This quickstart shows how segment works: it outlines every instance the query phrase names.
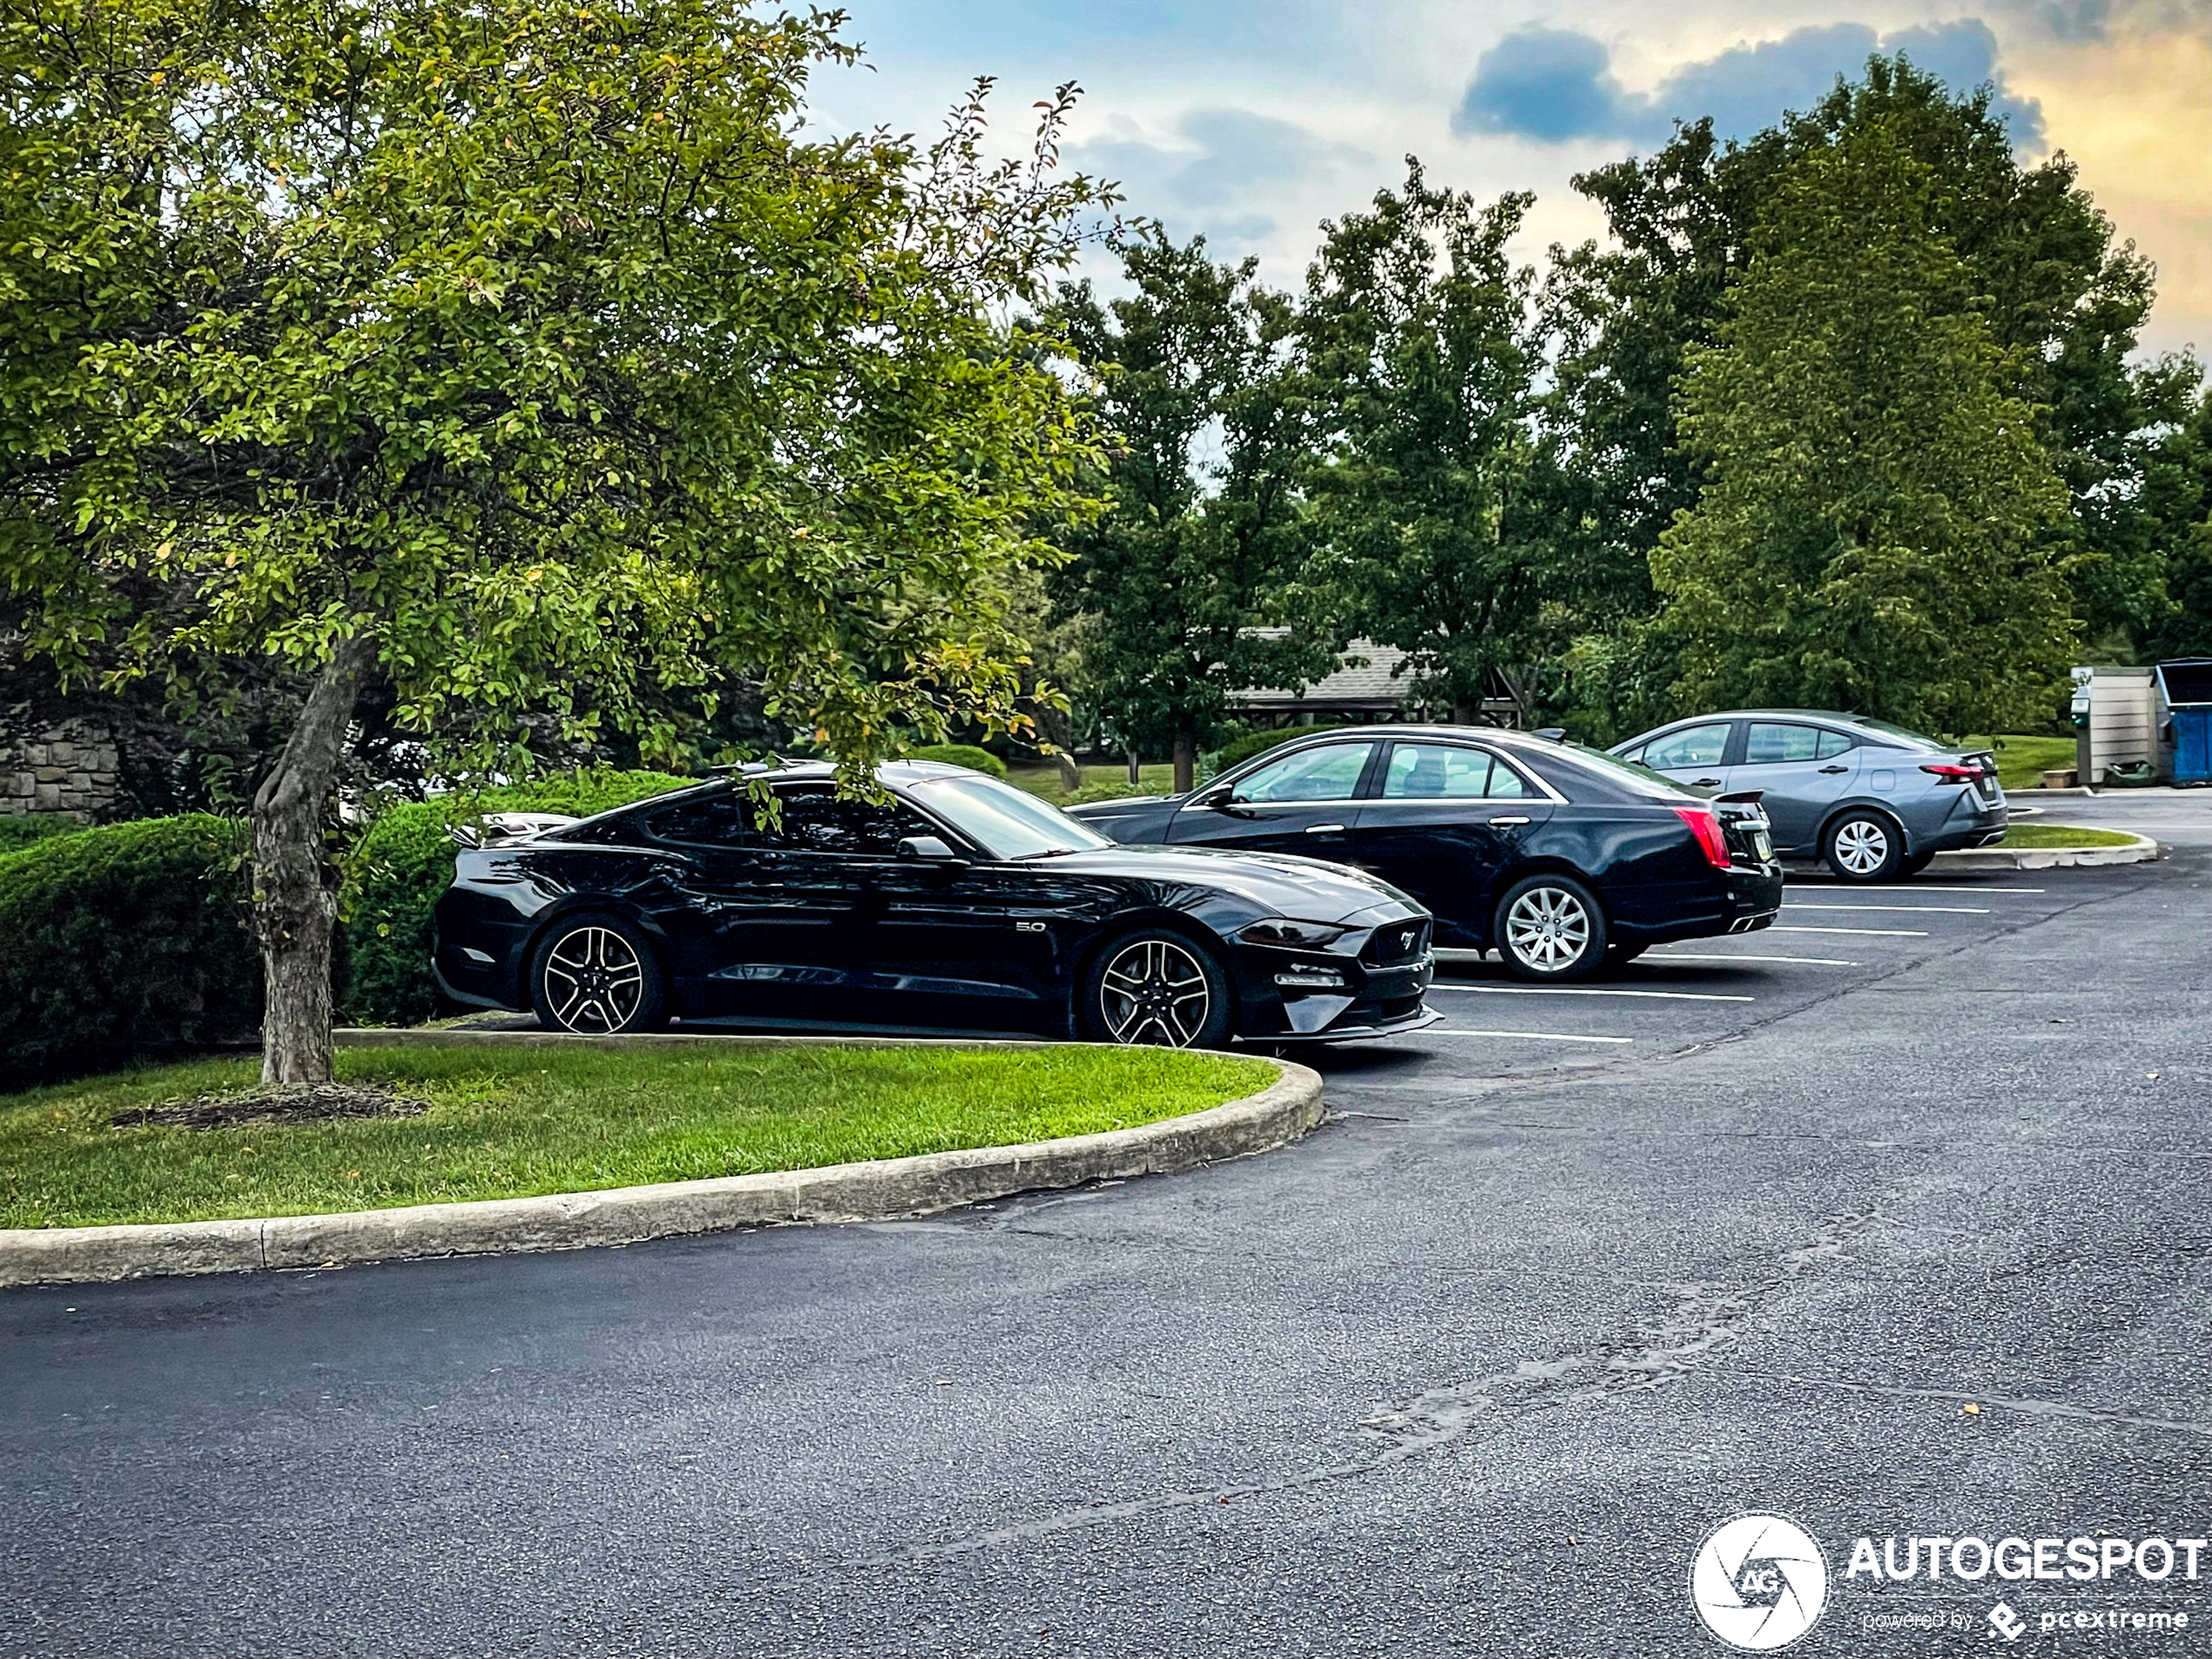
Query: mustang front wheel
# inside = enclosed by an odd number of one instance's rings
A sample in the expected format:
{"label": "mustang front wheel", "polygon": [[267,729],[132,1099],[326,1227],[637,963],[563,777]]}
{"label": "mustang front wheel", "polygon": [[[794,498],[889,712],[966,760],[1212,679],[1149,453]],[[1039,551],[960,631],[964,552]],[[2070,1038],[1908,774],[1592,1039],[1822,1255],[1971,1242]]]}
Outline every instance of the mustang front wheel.
{"label": "mustang front wheel", "polygon": [[1150,929],[1121,936],[1109,942],[1094,960],[1085,977],[1082,1014],[1086,1032],[1096,1041],[1180,1048],[1223,1046],[1229,1039],[1234,1022],[1228,977],[1210,953],[1182,934],[1164,929]]}

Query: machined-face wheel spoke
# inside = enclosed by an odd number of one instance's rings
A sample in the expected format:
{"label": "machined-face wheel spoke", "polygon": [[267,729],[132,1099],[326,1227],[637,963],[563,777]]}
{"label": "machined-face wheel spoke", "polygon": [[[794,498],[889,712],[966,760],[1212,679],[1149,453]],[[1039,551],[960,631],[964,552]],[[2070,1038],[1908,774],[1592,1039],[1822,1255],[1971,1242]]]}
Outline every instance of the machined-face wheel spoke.
{"label": "machined-face wheel spoke", "polygon": [[1541,969],[1556,969],[1570,966],[1582,958],[1590,943],[1590,920],[1582,904],[1571,892],[1539,887],[1517,898],[1508,914],[1506,930],[1509,944],[1521,960]]}
{"label": "machined-face wheel spoke", "polygon": [[1211,1011],[1211,994],[1204,968],[1188,951],[1165,940],[1143,940],[1128,946],[1106,965],[1100,980],[1101,1014],[1111,1038],[1120,1043],[1153,1042],[1173,1047],[1189,1047],[1204,1028]]}
{"label": "machined-face wheel spoke", "polygon": [[608,927],[587,926],[565,935],[548,954],[543,972],[547,1001],[556,1023],[568,1029],[583,1033],[607,1033],[623,1028],[635,1015],[644,995],[644,968],[637,951],[621,934]]}
{"label": "machined-face wheel spoke", "polygon": [[1862,820],[1845,824],[1838,832],[1834,840],[1837,860],[1851,873],[1860,875],[1873,873],[1885,861],[1889,850],[1886,834],[1878,826]]}

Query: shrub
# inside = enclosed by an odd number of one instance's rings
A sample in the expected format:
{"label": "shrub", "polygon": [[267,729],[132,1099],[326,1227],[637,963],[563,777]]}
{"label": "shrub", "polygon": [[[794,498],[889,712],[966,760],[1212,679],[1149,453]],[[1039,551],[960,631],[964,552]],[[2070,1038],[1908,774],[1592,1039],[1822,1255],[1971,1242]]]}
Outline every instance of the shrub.
{"label": "shrub", "polygon": [[1074,806],[1095,802],[1156,795],[1163,792],[1151,786],[1119,781],[1090,784],[1070,793],[1059,805]]}
{"label": "shrub", "polygon": [[1005,779],[1008,772],[1005,763],[982,748],[969,745],[945,744],[921,747],[910,752],[907,759],[964,766],[1000,779]]}
{"label": "shrub", "polygon": [[0,815],[0,858],[55,836],[80,830],[85,826],[72,819],[64,819],[51,813]]}
{"label": "shrub", "polygon": [[221,1042],[254,1040],[260,1021],[261,976],[258,949],[246,927],[244,824],[205,814],[129,822],[50,835],[0,860],[0,1089],[100,1069]]}
{"label": "shrub", "polygon": [[340,1005],[344,1018],[358,1023],[389,1025],[417,1024],[436,1013],[437,994],[431,963],[434,908],[453,878],[455,850],[446,826],[482,812],[533,811],[589,816],[698,781],[662,773],[602,772],[564,774],[519,786],[394,807],[379,817],[361,837],[347,859],[348,899],[345,931],[351,961]]}
{"label": "shrub", "polygon": [[1251,732],[1231,741],[1220,751],[1217,770],[1225,771],[1267,750],[1297,738],[1313,735],[1326,728],[1314,725],[1297,725]]}

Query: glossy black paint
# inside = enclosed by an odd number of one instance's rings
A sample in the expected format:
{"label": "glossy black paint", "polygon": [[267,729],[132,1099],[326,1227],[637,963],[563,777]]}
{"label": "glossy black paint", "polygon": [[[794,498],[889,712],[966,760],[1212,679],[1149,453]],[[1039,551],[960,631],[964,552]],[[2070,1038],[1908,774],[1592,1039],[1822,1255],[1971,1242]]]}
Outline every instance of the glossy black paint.
{"label": "glossy black paint", "polygon": [[[1104,801],[1071,809],[1073,814],[1122,843],[1293,846],[1376,873],[1433,911],[1440,946],[1491,948],[1495,907],[1507,888],[1524,876],[1546,870],[1580,877],[1602,901],[1614,943],[1629,948],[1770,927],[1780,906],[1783,870],[1740,826],[1729,826],[1730,869],[1716,867],[1675,807],[1714,806],[1709,795],[1624,772],[1602,757],[1523,733],[1472,727],[1396,725],[1324,730],[1266,752],[1187,796]],[[1487,754],[1506,767],[1501,786],[1521,793],[1477,799],[1397,799],[1385,795],[1395,744]],[[1305,752],[1337,745],[1370,745],[1345,797],[1321,801],[1218,804],[1273,763]]]}
{"label": "glossy black paint", "polygon": [[[462,850],[454,882],[436,907],[435,974],[449,996],[474,1006],[527,1009],[529,963],[548,929],[564,917],[605,911],[633,921],[650,939],[678,1018],[1075,1033],[1076,987],[1093,953],[1128,929],[1165,925],[1210,948],[1230,974],[1238,1000],[1236,1035],[1250,1042],[1332,1041],[1418,1027],[1434,1020],[1421,1002],[1433,971],[1428,916],[1416,903],[1373,878],[1306,858],[1249,856],[1206,848],[1103,846],[1026,860],[1000,860],[931,810],[913,788],[931,779],[974,775],[927,763],[894,763],[879,774],[897,804],[898,828],[877,838],[889,849],[905,834],[934,834],[955,853],[949,859],[799,851],[745,830],[717,838],[667,829],[687,807],[725,807],[737,793],[721,782],[665,796],[517,843]],[[1244,942],[1237,936],[1253,922],[1283,917],[1348,926],[1346,935],[1319,950]],[[819,792],[834,774],[827,765],[799,765],[767,774],[772,788]],[[1340,992],[1277,986],[1275,976],[1303,965],[1331,968],[1344,982]]]}

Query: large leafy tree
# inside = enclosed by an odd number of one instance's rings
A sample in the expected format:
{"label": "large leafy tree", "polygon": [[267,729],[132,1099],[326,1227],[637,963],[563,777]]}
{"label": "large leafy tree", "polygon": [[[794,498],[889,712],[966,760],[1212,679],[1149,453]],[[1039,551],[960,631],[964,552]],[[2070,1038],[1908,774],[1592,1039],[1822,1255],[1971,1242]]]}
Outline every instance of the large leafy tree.
{"label": "large leafy tree", "polygon": [[26,0],[0,17],[0,572],[36,651],[68,675],[165,682],[205,703],[272,676],[298,686],[297,715],[253,797],[254,900],[267,993],[264,1076],[276,1082],[327,1077],[332,887],[322,839],[332,779],[358,735],[364,689],[381,686],[393,725],[439,745],[473,734],[455,771],[516,764],[499,731],[531,709],[572,738],[621,727],[651,756],[681,742],[685,699],[711,718],[713,685],[732,674],[768,689],[766,714],[813,729],[855,765],[884,750],[894,728],[1008,718],[1015,671],[990,597],[1031,548],[1024,525],[1066,514],[1085,428],[1037,349],[991,321],[1065,255],[1093,187],[1049,174],[1063,94],[1028,165],[984,162],[975,103],[929,152],[882,134],[819,141],[801,137],[809,66],[849,57],[835,14],[759,16],[724,0]]}
{"label": "large leafy tree", "polygon": [[2001,730],[2046,708],[2074,637],[2067,590],[2055,550],[2067,496],[2035,429],[2035,409],[2012,392],[2011,361],[1981,318],[1953,300],[1970,273],[1936,224],[1937,179],[1884,124],[1873,124],[1804,157],[1772,190],[1756,231],[1756,257],[1732,291],[1716,346],[1691,352],[1682,397],[1681,430],[1707,469],[1699,502],[1664,535],[1651,565],[1666,604],[1662,622],[1681,644],[1678,698],[1695,707],[1743,704],[1824,706],[1865,712],[1935,731]]}
{"label": "large leafy tree", "polygon": [[1463,719],[1472,718],[1494,672],[1509,672],[1525,658],[1543,590],[1546,550],[1529,489],[1534,378],[1540,364],[1532,302],[1534,275],[1507,255],[1533,199],[1512,193],[1485,207],[1466,193],[1432,186],[1415,161],[1402,190],[1379,192],[1369,209],[1327,224],[1300,317],[1313,388],[1328,444],[1309,477],[1315,529],[1326,557],[1317,577],[1345,593],[1344,613],[1363,636],[1406,651],[1420,685]]}
{"label": "large leafy tree", "polygon": [[[2152,297],[2152,269],[2096,208],[2064,154],[2024,165],[1986,89],[1956,92],[1900,57],[1871,59],[1861,77],[1741,144],[1717,141],[1710,119],[1683,125],[1659,151],[1578,175],[1575,186],[1605,211],[1611,239],[1562,255],[1548,296],[1563,343],[1547,412],[1565,452],[1554,506],[1581,612],[1590,628],[1634,635],[1634,617],[1653,604],[1644,563],[1676,514],[1694,502],[1702,480],[1696,454],[1680,441],[1673,389],[1690,352],[1714,341],[1730,287],[1752,263],[1758,218],[1798,163],[1877,125],[1934,174],[1926,213],[1959,256],[1957,282],[1937,308],[1975,313],[2006,356],[2003,384],[2036,408],[2036,431],[2070,493],[2071,577],[2080,608],[2094,626],[2135,626],[2159,610],[2158,559],[2137,505],[2162,423],[2173,419],[2168,374],[2128,361]],[[1665,669],[1666,635],[1642,635]],[[1656,713],[1647,692],[1629,718]]]}
{"label": "large leafy tree", "polygon": [[1292,307],[1256,282],[1256,261],[1222,265],[1208,258],[1203,238],[1178,246],[1157,231],[1128,238],[1120,246],[1128,294],[1102,305],[1087,282],[1063,287],[1054,319],[1092,372],[1091,399],[1113,435],[1105,515],[1062,536],[1070,561],[1049,578],[1062,615],[1081,618],[1085,690],[1132,746],[1170,748],[1178,792],[1192,787],[1196,751],[1219,723],[1227,693],[1244,686],[1287,685],[1328,671],[1339,644],[1298,602],[1308,547],[1298,481],[1313,438],[1299,374]]}

